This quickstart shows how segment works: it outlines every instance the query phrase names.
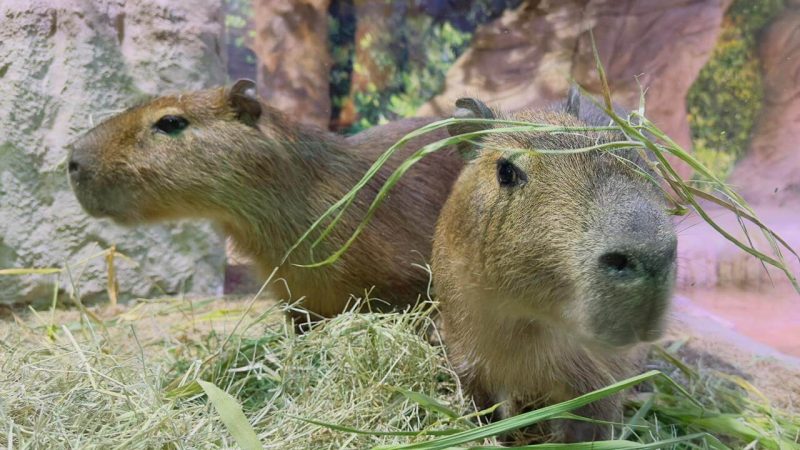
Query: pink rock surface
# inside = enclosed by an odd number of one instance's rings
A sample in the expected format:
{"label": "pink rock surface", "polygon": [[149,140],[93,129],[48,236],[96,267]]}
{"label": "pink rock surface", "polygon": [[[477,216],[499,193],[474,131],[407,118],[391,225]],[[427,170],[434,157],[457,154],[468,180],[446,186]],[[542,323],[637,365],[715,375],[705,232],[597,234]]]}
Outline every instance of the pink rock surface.
{"label": "pink rock surface", "polygon": [[[761,262],[734,245],[695,214],[690,215],[676,220],[679,239],[678,252],[678,286],[684,288],[725,288],[738,287],[753,291],[763,290],[767,291],[776,285],[780,286],[789,283],[784,273],[770,266],[765,269]],[[762,222],[769,226],[793,248],[800,250],[800,214],[790,208],[763,207],[755,209]],[[708,209],[711,218],[731,234],[746,242],[747,238],[741,229],[735,217],[731,212],[721,209]],[[757,248],[769,255],[772,254],[767,241],[755,226],[748,226],[750,237]],[[788,252],[784,251],[785,260],[793,274],[800,275],[800,261]]]}
{"label": "pink rock surface", "polygon": [[800,123],[800,85],[797,78],[800,73],[800,6],[794,1],[768,28],[761,37],[759,52],[762,65],[765,98],[762,112],[754,130],[748,154],[737,166],[730,180],[749,201],[779,205],[800,205],[800,155],[797,148],[797,136]]}
{"label": "pink rock surface", "polygon": [[[564,98],[572,78],[595,94],[601,91],[592,50],[589,30],[593,31],[600,57],[607,73],[614,100],[626,108],[638,108],[641,88],[647,88],[647,116],[684,148],[692,148],[685,99],[689,89],[713,51],[730,0],[650,0],[628,1],[602,0],[575,0],[559,2],[524,2],[515,10],[506,12],[502,17],[478,29],[471,47],[448,72],[444,92],[422,107],[419,115],[450,115],[456,98],[467,95],[479,97],[494,107],[511,111],[542,107]],[[689,174],[688,167],[681,167],[681,174]]]}
{"label": "pink rock surface", "polygon": [[676,297],[674,309],[675,318],[709,337],[723,338],[732,344],[757,355],[779,359],[791,363],[800,369],[800,296],[791,289],[778,287],[765,292],[755,292],[738,289],[684,290]]}
{"label": "pink rock surface", "polygon": [[[800,359],[800,297],[783,272],[771,267],[765,268],[759,261],[734,245],[693,214],[679,222],[678,271],[679,294],[676,298],[676,315],[692,325],[695,330],[713,335],[725,337],[734,345],[742,346],[754,354],[765,356],[791,356]],[[800,223],[797,212],[788,208],[765,207],[755,209],[762,221],[769,226],[793,248],[800,249]],[[712,210],[708,213],[718,223],[740,239],[746,239],[733,214],[724,210]],[[767,242],[754,227],[749,227],[750,235],[757,247],[770,254]],[[793,276],[800,274],[800,261],[785,250],[784,256]]]}

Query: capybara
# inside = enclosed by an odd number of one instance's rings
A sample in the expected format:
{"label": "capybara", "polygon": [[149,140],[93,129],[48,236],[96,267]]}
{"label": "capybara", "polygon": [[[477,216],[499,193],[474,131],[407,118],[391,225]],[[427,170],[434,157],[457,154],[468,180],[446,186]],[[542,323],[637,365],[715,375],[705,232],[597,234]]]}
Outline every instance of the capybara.
{"label": "capybara", "polygon": [[[622,138],[609,131],[586,132],[524,132],[487,135],[476,143],[475,157],[465,166],[442,210],[435,233],[432,266],[435,291],[440,304],[444,343],[455,369],[480,408],[503,402],[498,415],[504,417],[571,399],[633,375],[641,352],[635,344],[660,337],[676,274],[676,235],[662,190],[641,173],[652,173],[637,151],[572,153],[568,151]],[[609,125],[610,119],[597,107],[573,93],[565,108],[515,114],[507,118],[563,126]],[[608,436],[609,426],[559,419],[506,437],[516,442],[600,440]],[[603,421],[620,420],[622,411],[620,397],[611,397],[584,407],[574,413]],[[457,104],[456,117],[492,118],[496,114],[476,99],[461,99]],[[450,127],[457,134],[489,126],[475,123]],[[551,155],[543,150],[566,150]]]}
{"label": "capybara", "polygon": [[[280,263],[289,248],[317,218],[355,185],[378,156],[403,136],[435,119],[407,119],[379,126],[348,138],[296,122],[258,98],[253,81],[241,80],[229,88],[217,88],[161,97],[113,116],[78,138],[71,146],[68,167],[71,184],[83,208],[94,217],[108,217],[124,225],[180,219],[209,219],[267,274],[280,265],[277,276],[285,279],[293,299],[303,299],[301,305],[316,315],[327,317],[345,310],[352,295],[363,297],[368,289],[377,306],[403,307],[414,303],[427,289],[430,274],[418,266],[429,259],[436,218],[464,161],[455,151],[440,151],[413,167],[393,190],[351,248],[332,266],[310,269],[291,264],[311,262],[310,241],[298,248],[284,265]],[[368,206],[393,169],[412,152],[429,142],[448,137],[445,130],[416,139],[389,161],[359,195],[330,237],[314,250],[314,257],[325,257],[345,241],[364,217]],[[289,297],[278,282],[278,296]]]}

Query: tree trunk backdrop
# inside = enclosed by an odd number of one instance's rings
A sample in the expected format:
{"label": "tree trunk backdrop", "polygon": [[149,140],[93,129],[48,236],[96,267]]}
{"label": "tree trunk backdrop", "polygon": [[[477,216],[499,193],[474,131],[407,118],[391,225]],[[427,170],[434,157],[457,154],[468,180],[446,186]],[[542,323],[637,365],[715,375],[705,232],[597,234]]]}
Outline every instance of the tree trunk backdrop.
{"label": "tree trunk backdrop", "polygon": [[331,62],[328,49],[328,14],[329,0],[254,0],[256,35],[254,50],[258,58],[257,79],[259,94],[273,105],[299,121],[327,128],[330,118],[329,77]]}

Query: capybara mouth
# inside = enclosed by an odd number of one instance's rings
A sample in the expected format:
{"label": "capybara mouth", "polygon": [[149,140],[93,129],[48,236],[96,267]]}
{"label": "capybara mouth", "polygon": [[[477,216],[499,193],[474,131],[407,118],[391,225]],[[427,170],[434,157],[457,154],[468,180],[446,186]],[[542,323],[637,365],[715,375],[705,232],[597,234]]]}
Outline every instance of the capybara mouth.
{"label": "capybara mouth", "polygon": [[78,198],[79,202],[86,213],[91,216],[97,218],[115,218],[116,214],[113,211],[93,197],[75,190],[76,197]]}
{"label": "capybara mouth", "polygon": [[616,302],[617,304],[632,303],[637,303],[636,308],[619,310],[617,314],[601,317],[594,317],[592,338],[600,341],[606,345],[614,347],[627,347],[638,343],[655,341],[662,336],[667,318],[671,294],[670,286],[665,286],[661,292],[651,292],[638,296],[642,298],[630,298],[623,295],[613,299],[608,299],[609,304]]}
{"label": "capybara mouth", "polygon": [[134,210],[128,206],[128,201],[123,199],[117,188],[98,189],[94,186],[88,186],[92,184],[91,180],[85,179],[76,180],[72,179],[71,183],[73,191],[81,206],[88,215],[97,218],[109,218],[120,224],[129,224],[137,222],[135,214],[130,213]]}

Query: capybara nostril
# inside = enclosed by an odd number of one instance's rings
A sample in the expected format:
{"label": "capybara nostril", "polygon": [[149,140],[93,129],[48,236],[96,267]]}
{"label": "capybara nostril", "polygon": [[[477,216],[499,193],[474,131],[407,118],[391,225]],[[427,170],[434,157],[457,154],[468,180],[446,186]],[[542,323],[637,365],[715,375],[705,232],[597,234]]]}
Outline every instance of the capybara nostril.
{"label": "capybara nostril", "polygon": [[68,168],[69,174],[74,176],[75,175],[79,172],[80,168],[80,166],[78,162],[74,160],[70,160],[72,161],[69,161]]}
{"label": "capybara nostril", "polygon": [[648,278],[660,278],[674,270],[675,252],[674,245],[654,239],[652,243],[637,250],[616,250],[603,253],[598,258],[599,269],[604,277],[611,281],[625,282]]}
{"label": "capybara nostril", "polygon": [[626,254],[619,252],[609,252],[602,255],[597,259],[602,269],[606,270],[610,275],[627,275],[634,271],[635,263]]}

